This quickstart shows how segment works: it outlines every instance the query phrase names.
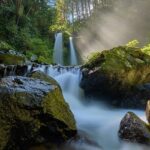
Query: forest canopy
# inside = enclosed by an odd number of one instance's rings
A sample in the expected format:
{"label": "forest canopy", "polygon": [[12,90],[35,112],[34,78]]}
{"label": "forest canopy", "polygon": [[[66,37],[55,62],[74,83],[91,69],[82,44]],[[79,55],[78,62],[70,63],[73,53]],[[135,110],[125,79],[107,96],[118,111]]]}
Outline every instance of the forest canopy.
{"label": "forest canopy", "polygon": [[[120,43],[116,42],[112,42],[112,40],[107,37],[107,32],[114,31],[114,26],[117,22],[109,17],[116,18],[119,16],[112,17],[117,14],[117,12],[121,7],[122,11],[125,4],[128,11],[131,6],[130,11],[133,15],[134,18],[136,10],[133,6],[141,5],[144,9],[147,3],[142,4],[138,0],[136,4],[134,0],[129,0],[125,2],[122,0],[0,0],[0,48],[3,49],[14,49],[23,52],[29,59],[33,56],[37,57],[37,62],[42,63],[53,63],[52,57],[55,38],[55,33],[62,32],[64,33],[64,48],[67,52],[68,47],[69,37],[71,35],[80,37],[81,35],[82,39],[78,38],[76,41],[78,50],[79,48],[83,53],[84,49],[89,50],[89,46],[88,43],[91,43],[94,35],[95,40],[92,44],[90,48],[94,50],[97,49],[97,46],[102,49],[109,48],[113,46],[119,45]],[[124,10],[121,14],[119,10],[120,17],[122,14],[122,19],[121,21],[119,17],[118,32],[114,35],[112,34],[113,37],[118,35],[117,39],[121,41],[119,31],[127,21],[130,22],[133,18],[128,15],[127,14],[128,18],[124,18]],[[130,37],[126,36],[125,40],[121,43],[127,43],[127,40],[134,40]],[[106,22],[110,22],[109,21],[115,24],[112,26],[109,26]],[[143,24],[146,31],[148,30],[148,26]],[[108,28],[104,32],[104,36],[102,32],[104,28]],[[140,17],[139,19],[139,23],[143,21]],[[140,30],[140,35],[145,34],[145,30],[142,34]],[[132,31],[130,35],[135,35]],[[144,18],[149,20],[149,17]],[[123,18],[125,22],[122,22]],[[121,2],[123,4],[120,6]],[[147,36],[144,37],[147,38]],[[98,41],[98,43],[95,42]]]}

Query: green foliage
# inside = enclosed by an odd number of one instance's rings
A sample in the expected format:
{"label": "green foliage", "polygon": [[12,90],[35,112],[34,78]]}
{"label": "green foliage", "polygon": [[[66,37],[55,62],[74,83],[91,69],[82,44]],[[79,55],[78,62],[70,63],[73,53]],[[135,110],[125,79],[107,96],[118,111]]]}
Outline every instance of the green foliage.
{"label": "green foliage", "polygon": [[133,68],[135,68],[140,65],[146,64],[150,64],[150,57],[142,52],[141,53],[141,49],[137,48],[130,47],[130,48],[126,46],[119,46],[121,47],[117,47],[110,50],[106,50],[101,52],[96,52],[90,55],[89,59],[88,60],[85,65],[86,67],[91,68],[95,67],[96,66],[101,66],[102,69],[107,71],[108,72],[116,72],[120,71],[120,72]]}
{"label": "green foliage", "polygon": [[66,2],[62,0],[58,0],[57,2],[56,0],[56,5],[54,13],[55,18],[53,18],[53,23],[54,24],[50,25],[49,30],[50,32],[54,32],[54,33],[62,31],[60,32],[68,32],[70,34],[72,29],[70,25],[67,20],[66,14],[65,14],[67,7],[66,9],[66,4],[65,4]]}
{"label": "green foliage", "polygon": [[121,47],[117,47],[110,50],[106,50],[101,52],[96,52],[96,53],[91,55],[89,59],[84,66],[86,68],[90,68],[88,69],[99,71],[105,73],[105,75],[106,75],[113,79],[114,78],[118,80],[119,80],[122,85],[127,85],[131,86],[137,84],[149,82],[150,80],[149,73],[150,75],[150,56],[142,52],[140,48],[136,48],[124,46],[119,46]]}
{"label": "green foliage", "polygon": [[100,58],[98,57],[102,54],[101,53],[97,51],[98,52],[92,52],[87,58],[89,63],[94,61],[98,59]]}
{"label": "green foliage", "polygon": [[2,41],[0,41],[0,50],[12,50],[14,48],[6,42]]}
{"label": "green foliage", "polygon": [[148,55],[150,55],[150,44],[148,44],[148,45],[143,47],[141,50],[143,52]]}
{"label": "green foliage", "polygon": [[37,61],[40,63],[52,63],[52,49],[49,48],[47,43],[46,41],[39,38],[33,38],[31,39],[30,40],[30,46],[32,49],[32,51],[29,51],[25,54],[27,54],[28,58],[30,58],[34,55],[38,56],[37,57]]}
{"label": "green foliage", "polygon": [[89,68],[93,68],[94,66],[98,66],[99,65],[103,62],[104,58],[103,54],[102,53],[97,51],[98,52],[94,52],[89,55],[87,59],[87,61],[85,65],[85,66]]}
{"label": "green foliage", "polygon": [[52,22],[54,15],[55,8],[54,8],[49,5],[47,0],[32,1],[28,0],[17,0],[16,2],[12,1],[6,1],[5,3],[1,3],[0,8],[0,38],[3,42],[0,43],[0,48],[3,49],[12,49],[12,46],[15,50],[22,51],[27,55],[28,59],[29,58],[33,55],[37,55],[37,61],[38,61],[42,63],[51,63],[52,58],[53,46],[53,37],[54,37],[53,33],[49,32],[49,26],[52,25]]}
{"label": "green foliage", "polygon": [[138,46],[139,42],[138,40],[133,40],[126,44],[127,47],[133,47],[133,48]]}

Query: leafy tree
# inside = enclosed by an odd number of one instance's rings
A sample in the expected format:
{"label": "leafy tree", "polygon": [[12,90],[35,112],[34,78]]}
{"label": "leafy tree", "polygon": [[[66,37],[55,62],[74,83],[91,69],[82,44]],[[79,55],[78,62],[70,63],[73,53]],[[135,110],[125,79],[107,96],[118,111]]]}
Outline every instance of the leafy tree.
{"label": "leafy tree", "polygon": [[127,47],[133,47],[133,48],[138,46],[139,42],[138,40],[133,40],[126,44]]}

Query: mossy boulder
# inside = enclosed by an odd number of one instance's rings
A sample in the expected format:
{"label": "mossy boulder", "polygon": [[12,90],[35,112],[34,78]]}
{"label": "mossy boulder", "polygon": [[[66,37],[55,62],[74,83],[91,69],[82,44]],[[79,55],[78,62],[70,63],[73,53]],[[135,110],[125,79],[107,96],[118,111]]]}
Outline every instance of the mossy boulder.
{"label": "mossy boulder", "polygon": [[112,98],[111,99],[111,103],[116,106],[129,107],[145,107],[147,99],[149,99],[150,97],[150,88],[144,85],[150,82],[150,56],[147,55],[142,52],[141,49],[137,48],[124,46],[119,46],[121,47],[117,47],[110,50],[106,50],[101,52],[94,53],[85,64],[82,68],[82,74],[83,74],[81,82],[81,86],[84,90],[86,94],[89,94],[99,96],[103,95],[104,96],[108,96],[108,99]]}
{"label": "mossy boulder", "polygon": [[128,142],[132,142],[137,143],[150,145],[150,126],[147,124],[132,112],[128,112],[124,117],[121,122],[120,125],[119,133],[119,137],[123,140]]}
{"label": "mossy boulder", "polygon": [[0,82],[1,82],[0,87],[0,150],[27,150],[31,146],[42,144],[56,145],[60,144],[64,142],[70,138],[76,135],[76,127],[74,118],[72,113],[69,108],[68,104],[64,100],[63,96],[57,85],[46,82],[38,79],[28,78],[29,77],[9,76],[11,77],[2,78]]}

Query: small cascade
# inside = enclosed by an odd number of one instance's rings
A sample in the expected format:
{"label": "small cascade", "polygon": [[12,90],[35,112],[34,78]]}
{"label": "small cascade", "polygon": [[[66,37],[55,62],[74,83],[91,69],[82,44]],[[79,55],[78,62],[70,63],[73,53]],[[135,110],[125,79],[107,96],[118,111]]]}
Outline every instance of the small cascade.
{"label": "small cascade", "polygon": [[11,68],[9,75],[12,76],[14,76],[16,74],[16,70],[17,66],[16,65],[12,65]]}
{"label": "small cascade", "polygon": [[0,65],[0,78],[8,76],[25,76],[32,71],[32,65]]}
{"label": "small cascade", "polygon": [[4,69],[3,77],[5,77],[7,74],[7,65]]}
{"label": "small cascade", "polygon": [[16,75],[16,67],[18,67],[14,65],[10,65],[6,66],[8,65],[4,66],[6,65],[1,65],[0,68],[0,77],[11,76]]}
{"label": "small cascade", "polygon": [[69,38],[70,46],[70,65],[77,65],[78,64],[76,51],[74,47],[73,40],[73,38],[71,37]]}
{"label": "small cascade", "polygon": [[55,36],[55,43],[54,48],[53,61],[54,63],[63,65],[63,34],[61,33],[57,33]]}

